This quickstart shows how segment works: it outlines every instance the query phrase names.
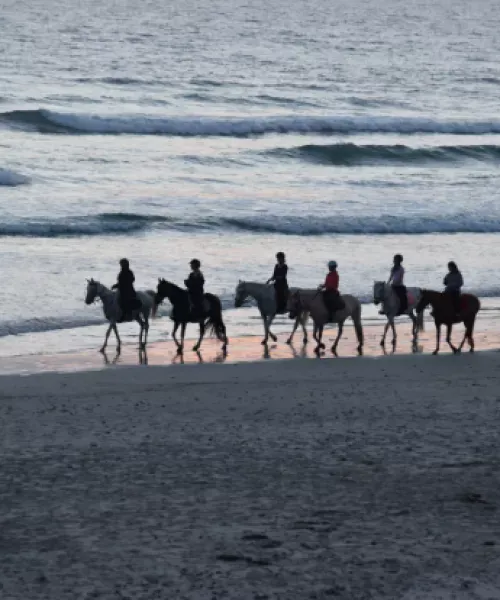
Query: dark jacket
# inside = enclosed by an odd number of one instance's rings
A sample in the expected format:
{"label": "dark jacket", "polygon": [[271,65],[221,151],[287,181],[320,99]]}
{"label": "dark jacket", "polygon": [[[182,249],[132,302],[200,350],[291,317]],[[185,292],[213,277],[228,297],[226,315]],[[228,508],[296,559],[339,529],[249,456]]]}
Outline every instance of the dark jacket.
{"label": "dark jacket", "polygon": [[204,293],[204,283],[205,283],[203,275],[200,271],[194,271],[189,274],[189,277],[184,281],[190,295],[198,298],[203,297]]}
{"label": "dark jacket", "polygon": [[463,285],[463,278],[459,270],[455,272],[451,272],[446,275],[443,282],[445,286],[445,292],[460,292],[461,288]]}
{"label": "dark jacket", "polygon": [[280,265],[282,264],[276,264],[274,270],[272,279],[276,288],[281,288],[288,289],[287,277],[288,267],[286,264]]}

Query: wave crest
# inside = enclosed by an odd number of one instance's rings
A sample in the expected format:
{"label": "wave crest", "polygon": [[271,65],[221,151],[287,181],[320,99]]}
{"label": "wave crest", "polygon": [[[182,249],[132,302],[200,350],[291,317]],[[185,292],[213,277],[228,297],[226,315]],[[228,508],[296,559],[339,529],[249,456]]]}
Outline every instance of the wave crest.
{"label": "wave crest", "polygon": [[352,143],[339,143],[329,145],[307,144],[296,148],[271,150],[268,153],[273,155],[303,159],[313,163],[343,166],[393,164],[442,163],[455,163],[470,160],[498,162],[500,158],[500,145],[462,145],[413,147],[401,144],[377,144],[359,145]]}
{"label": "wave crest", "polygon": [[148,115],[121,115],[117,116],[60,112],[43,109],[19,110],[0,113],[0,120],[9,126],[32,129],[41,133],[132,134],[141,135],[196,136],[247,136],[277,133],[285,134],[290,133],[342,134],[359,133],[391,133],[414,134],[420,133],[473,134],[489,134],[500,133],[500,120],[491,119],[482,121],[462,119],[452,120],[418,117],[352,116],[319,116],[297,115],[270,117],[244,117],[240,118],[220,117],[180,117],[170,116],[160,117]]}
{"label": "wave crest", "polygon": [[194,220],[157,215],[147,215],[132,213],[104,213],[94,216],[76,216],[57,219],[26,219],[0,223],[0,237],[62,237],[85,236],[127,235],[154,230],[193,231],[228,231],[301,236],[336,235],[381,235],[447,233],[500,233],[500,216],[491,216],[460,214],[437,216],[396,216],[392,215],[362,216],[335,215],[318,218],[313,217],[277,216],[258,216],[211,218]]}

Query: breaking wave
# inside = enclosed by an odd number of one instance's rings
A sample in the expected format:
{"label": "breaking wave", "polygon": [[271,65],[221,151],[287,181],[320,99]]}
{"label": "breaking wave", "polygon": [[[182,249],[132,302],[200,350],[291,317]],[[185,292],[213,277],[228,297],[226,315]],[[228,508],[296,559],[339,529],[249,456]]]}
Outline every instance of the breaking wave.
{"label": "breaking wave", "polygon": [[147,215],[131,213],[104,213],[93,216],[76,216],[57,219],[22,219],[15,221],[0,223],[0,237],[60,237],[122,235],[133,234],[154,230],[166,230],[199,232],[206,231],[232,231],[303,236],[326,235],[370,235],[445,233],[500,233],[500,215],[492,216],[457,214],[438,216],[403,216],[386,215],[357,217],[344,215],[323,216],[316,218],[288,216],[258,216],[213,218],[199,219],[178,218],[159,215]]}
{"label": "breaking wave", "polygon": [[352,143],[339,143],[337,144],[325,145],[309,144],[289,149],[278,149],[269,151],[268,154],[302,159],[316,163],[343,166],[383,164],[449,163],[454,163],[469,160],[496,162],[500,161],[500,145],[471,145],[412,147],[400,144],[388,145],[359,145]]}
{"label": "breaking wave", "polygon": [[44,109],[19,110],[0,113],[0,121],[11,127],[26,128],[43,133],[125,134],[184,136],[248,136],[275,133],[309,133],[326,134],[375,133],[391,133],[414,134],[420,133],[473,134],[491,134],[500,133],[500,120],[495,119],[479,120],[470,120],[462,119],[452,120],[418,117],[354,116],[305,116],[298,115],[267,117],[245,117],[241,118],[219,117],[161,117],[149,115],[127,115],[117,116],[60,112]]}
{"label": "breaking wave", "polygon": [[0,186],[7,186],[14,187],[26,184],[30,182],[29,178],[23,175],[11,170],[5,169],[0,168]]}

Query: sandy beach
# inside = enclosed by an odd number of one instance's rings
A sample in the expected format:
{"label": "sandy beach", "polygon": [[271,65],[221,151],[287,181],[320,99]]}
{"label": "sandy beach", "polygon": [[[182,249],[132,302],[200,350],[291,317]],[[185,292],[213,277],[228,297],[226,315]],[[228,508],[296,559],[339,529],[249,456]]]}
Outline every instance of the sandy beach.
{"label": "sandy beach", "polygon": [[116,599],[292,599],[317,598],[483,599],[500,597],[498,426],[500,353],[481,352],[459,356],[397,355],[381,359],[271,360],[245,364],[127,367],[82,372],[2,377],[0,397],[1,457],[1,597],[9,600]]}

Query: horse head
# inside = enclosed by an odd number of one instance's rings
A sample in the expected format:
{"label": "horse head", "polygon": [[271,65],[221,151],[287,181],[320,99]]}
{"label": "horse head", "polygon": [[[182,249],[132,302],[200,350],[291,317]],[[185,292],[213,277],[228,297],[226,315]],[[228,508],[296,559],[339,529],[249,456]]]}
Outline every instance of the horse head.
{"label": "horse head", "polygon": [[385,301],[386,283],[383,281],[375,281],[373,288],[373,299],[375,306]]}
{"label": "horse head", "polygon": [[155,296],[155,308],[157,308],[169,294],[170,284],[163,278],[159,278],[158,281],[157,290]]}
{"label": "horse head", "polygon": [[87,287],[85,300],[85,304],[89,305],[95,302],[96,298],[98,294],[99,287],[99,283],[92,278],[89,280],[87,280]]}
{"label": "horse head", "polygon": [[248,294],[246,287],[246,283],[240,280],[236,288],[235,295],[235,299],[234,304],[235,308],[240,308],[243,304],[247,298]]}

